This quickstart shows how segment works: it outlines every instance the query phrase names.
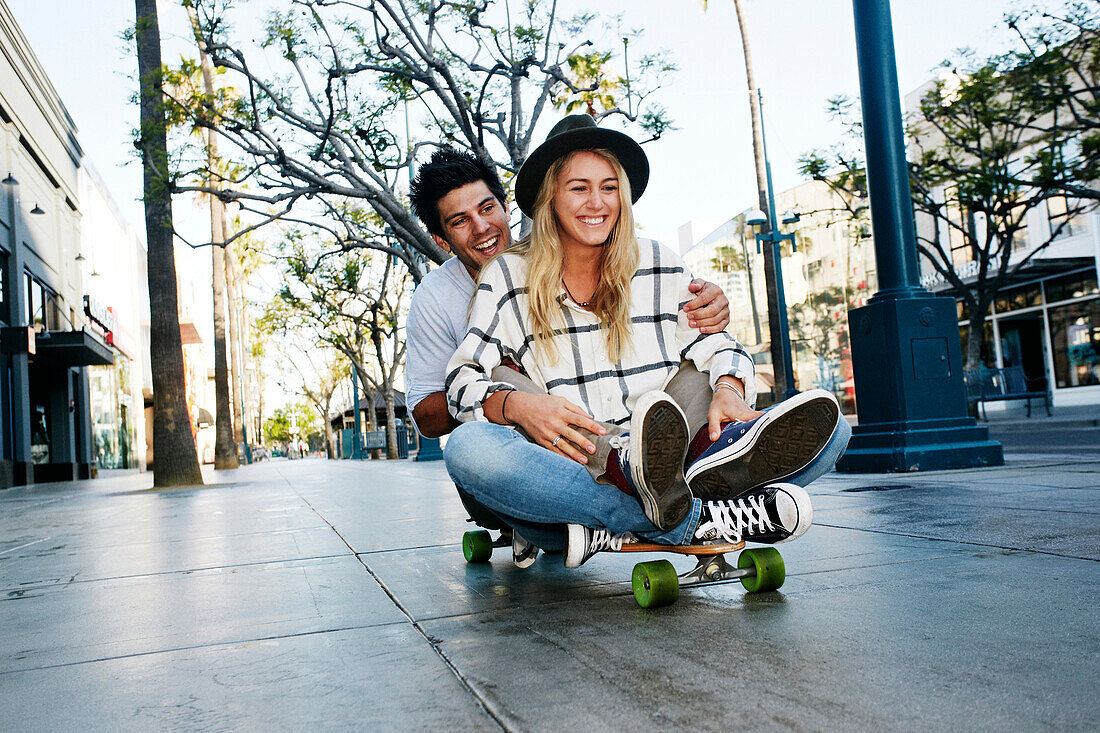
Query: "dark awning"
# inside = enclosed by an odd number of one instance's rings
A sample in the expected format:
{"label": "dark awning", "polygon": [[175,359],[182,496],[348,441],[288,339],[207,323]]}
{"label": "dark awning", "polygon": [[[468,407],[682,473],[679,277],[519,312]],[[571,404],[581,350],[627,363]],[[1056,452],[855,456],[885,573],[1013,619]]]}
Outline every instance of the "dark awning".
{"label": "dark awning", "polygon": [[[1036,257],[1031,260],[1023,267],[1007,278],[1001,289],[1006,290],[1018,284],[1049,277],[1087,267],[1094,263],[1094,259],[1090,257],[1082,258],[1042,258]],[[949,283],[940,282],[929,288],[937,294],[950,295],[953,288]],[[964,279],[967,284],[972,283],[976,278],[972,276]]]}
{"label": "dark awning", "polygon": [[76,366],[109,365],[114,364],[114,357],[109,347],[101,342],[88,332],[82,331],[53,331],[40,333],[35,336],[35,362],[59,366]]}

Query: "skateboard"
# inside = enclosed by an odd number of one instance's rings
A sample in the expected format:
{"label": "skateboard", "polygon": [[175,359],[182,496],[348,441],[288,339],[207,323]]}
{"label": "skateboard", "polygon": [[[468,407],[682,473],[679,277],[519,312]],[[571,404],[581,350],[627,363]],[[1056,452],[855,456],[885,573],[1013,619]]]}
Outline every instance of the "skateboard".
{"label": "skateboard", "polygon": [[[696,567],[678,575],[675,566],[667,559],[637,563],[633,569],[631,581],[634,598],[641,608],[653,608],[669,605],[676,601],[681,587],[710,584],[722,581],[739,580],[749,594],[779,589],[785,581],[785,567],[781,554],[773,547],[743,549],[745,542],[708,545],[665,545],[642,542],[623,544],[620,550],[605,550],[601,552],[658,552],[697,557]],[[464,557],[468,563],[484,563],[490,560],[494,546],[503,546],[500,540],[494,542],[487,530],[465,532],[462,543]],[[725,559],[725,554],[740,551],[735,566]]]}

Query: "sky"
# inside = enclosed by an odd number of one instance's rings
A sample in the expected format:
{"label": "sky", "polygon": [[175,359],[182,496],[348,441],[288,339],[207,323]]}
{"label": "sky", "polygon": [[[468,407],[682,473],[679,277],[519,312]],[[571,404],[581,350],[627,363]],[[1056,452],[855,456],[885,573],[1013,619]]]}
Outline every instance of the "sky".
{"label": "sky", "polygon": [[[604,14],[622,14],[626,26],[644,30],[632,49],[668,48],[680,69],[673,82],[658,93],[657,100],[667,107],[678,129],[646,147],[652,166],[651,182],[635,213],[644,233],[675,247],[677,227],[692,219],[726,219],[754,203],[755,195],[751,134],[739,32],[730,0],[711,0],[704,14],[699,0],[605,0],[594,7]],[[136,63],[120,35],[133,19],[134,3],[121,0],[78,2],[71,0],[6,0],[78,127],[81,144],[129,221],[142,230],[141,174],[133,159],[131,135],[138,109],[129,102]],[[801,153],[836,142],[841,132],[825,115],[826,99],[838,94],[858,95],[852,5],[844,0],[744,0],[756,80],[763,93],[767,143],[777,192],[800,183],[796,162]],[[892,6],[900,90],[903,95],[935,75],[934,67],[956,49],[968,45],[988,51],[1004,39],[994,28],[1014,0],[893,0]],[[178,2],[159,2],[165,59],[191,52],[186,17]],[[593,8],[593,2],[558,0],[563,14]],[[558,115],[545,113],[542,126],[548,131]],[[202,214],[185,208],[176,217]]]}

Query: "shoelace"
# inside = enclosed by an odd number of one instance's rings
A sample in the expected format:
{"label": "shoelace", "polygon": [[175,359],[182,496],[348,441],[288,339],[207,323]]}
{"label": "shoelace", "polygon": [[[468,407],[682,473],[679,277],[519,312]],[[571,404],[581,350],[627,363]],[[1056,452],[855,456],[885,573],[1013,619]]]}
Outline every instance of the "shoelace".
{"label": "shoelace", "polygon": [[608,529],[593,529],[591,541],[589,547],[590,554],[604,550],[610,549],[615,551],[619,551],[624,543],[632,536],[628,533],[613,534]]}
{"label": "shoelace", "polygon": [[727,542],[735,543],[742,541],[744,533],[752,534],[754,525],[758,534],[773,530],[774,526],[770,520],[765,509],[763,495],[752,495],[736,501],[706,502],[706,507],[710,521],[699,525],[695,536],[703,540],[719,536]]}

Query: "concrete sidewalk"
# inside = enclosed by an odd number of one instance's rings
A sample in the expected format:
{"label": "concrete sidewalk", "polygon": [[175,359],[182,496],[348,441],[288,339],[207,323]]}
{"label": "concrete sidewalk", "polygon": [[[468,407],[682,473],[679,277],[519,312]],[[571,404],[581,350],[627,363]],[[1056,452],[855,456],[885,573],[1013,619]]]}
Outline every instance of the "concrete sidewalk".
{"label": "concrete sidewalk", "polygon": [[515,570],[503,551],[490,565],[466,565],[459,546],[465,516],[441,463],[273,461],[210,476],[205,488],[152,492],[148,474],[0,491],[0,719],[5,730],[170,729],[470,729],[540,731],[643,728],[666,730],[1094,729],[1100,714],[1100,509],[1100,457],[1069,448],[1065,454],[1011,454],[1004,468],[901,475],[830,475],[814,486],[816,525],[803,539],[782,547],[789,575],[782,591],[747,597],[738,582],[685,590],[676,605],[647,612],[636,607],[628,581],[636,556],[601,554],[576,571],[563,569],[559,556],[543,557],[529,570]]}

